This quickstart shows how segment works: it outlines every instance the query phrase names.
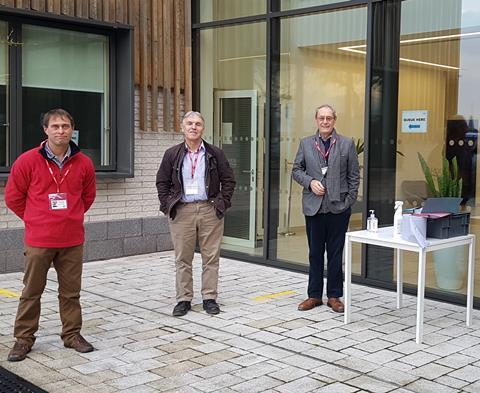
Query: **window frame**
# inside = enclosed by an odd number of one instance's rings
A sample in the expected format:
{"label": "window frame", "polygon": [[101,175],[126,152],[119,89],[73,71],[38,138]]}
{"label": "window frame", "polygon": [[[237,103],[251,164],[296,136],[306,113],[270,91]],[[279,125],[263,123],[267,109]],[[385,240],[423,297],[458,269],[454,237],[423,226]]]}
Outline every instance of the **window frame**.
{"label": "window frame", "polygon": [[[22,25],[32,25],[100,35],[107,37],[109,50],[108,57],[109,61],[108,68],[109,72],[108,87],[109,112],[104,115],[109,117],[110,137],[109,153],[111,157],[111,164],[103,166],[96,167],[97,177],[120,178],[133,177],[134,171],[134,82],[133,27],[129,25],[103,22],[61,15],[45,14],[27,10],[3,9],[0,12],[0,22],[7,23],[7,31],[14,31],[11,37],[14,42],[21,42]],[[7,109],[9,122],[9,146],[10,164],[0,168],[0,180],[7,178],[12,164],[22,152],[22,50],[20,45],[9,45],[8,52],[8,68],[9,72]]]}

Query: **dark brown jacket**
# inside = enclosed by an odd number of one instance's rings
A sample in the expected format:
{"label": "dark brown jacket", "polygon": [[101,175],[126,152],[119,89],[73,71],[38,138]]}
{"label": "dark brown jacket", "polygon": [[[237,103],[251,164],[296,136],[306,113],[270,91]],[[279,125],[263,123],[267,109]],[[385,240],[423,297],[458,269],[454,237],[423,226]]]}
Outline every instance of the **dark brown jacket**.
{"label": "dark brown jacket", "polygon": [[[206,191],[209,201],[215,205],[218,218],[223,218],[225,212],[231,205],[231,200],[235,185],[234,174],[222,150],[203,141],[205,148],[205,179]],[[165,153],[159,169],[157,173],[156,182],[160,204],[160,210],[166,215],[174,220],[176,213],[176,206],[181,200],[183,187],[182,170],[183,161],[186,152],[185,145],[185,141],[168,149]]]}

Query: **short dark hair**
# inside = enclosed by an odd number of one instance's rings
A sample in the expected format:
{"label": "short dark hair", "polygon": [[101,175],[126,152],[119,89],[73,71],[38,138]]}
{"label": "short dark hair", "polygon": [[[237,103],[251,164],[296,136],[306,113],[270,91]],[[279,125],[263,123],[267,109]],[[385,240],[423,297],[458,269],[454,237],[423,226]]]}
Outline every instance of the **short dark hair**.
{"label": "short dark hair", "polygon": [[42,126],[44,127],[48,127],[50,119],[53,117],[59,117],[66,118],[70,121],[72,129],[74,129],[74,120],[70,113],[65,110],[60,108],[50,110],[42,115]]}

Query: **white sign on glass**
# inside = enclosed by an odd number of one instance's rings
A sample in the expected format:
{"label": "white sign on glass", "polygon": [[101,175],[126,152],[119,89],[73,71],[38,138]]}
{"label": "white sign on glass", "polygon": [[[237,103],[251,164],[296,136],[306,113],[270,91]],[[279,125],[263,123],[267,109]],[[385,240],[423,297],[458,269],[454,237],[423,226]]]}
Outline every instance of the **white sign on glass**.
{"label": "white sign on glass", "polygon": [[428,110],[415,110],[411,111],[402,111],[402,133],[426,133],[428,128],[427,129],[428,123]]}

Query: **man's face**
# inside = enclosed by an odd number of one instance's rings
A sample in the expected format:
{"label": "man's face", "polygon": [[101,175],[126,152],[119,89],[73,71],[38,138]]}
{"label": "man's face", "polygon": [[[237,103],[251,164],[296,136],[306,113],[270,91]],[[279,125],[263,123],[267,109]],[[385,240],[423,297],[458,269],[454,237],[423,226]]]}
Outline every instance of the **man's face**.
{"label": "man's face", "polygon": [[48,138],[49,145],[58,147],[67,148],[72,136],[73,131],[71,123],[68,118],[57,116],[52,116],[49,120],[48,126],[44,127],[44,131]]}
{"label": "man's face", "polygon": [[204,124],[201,118],[195,114],[184,119],[182,123],[182,129],[186,140],[194,143],[199,141],[202,137],[203,132],[204,128]]}
{"label": "man's face", "polygon": [[329,108],[325,107],[319,110],[317,114],[316,119],[317,126],[321,136],[329,136],[332,132],[334,128],[335,123],[335,119],[332,111]]}

